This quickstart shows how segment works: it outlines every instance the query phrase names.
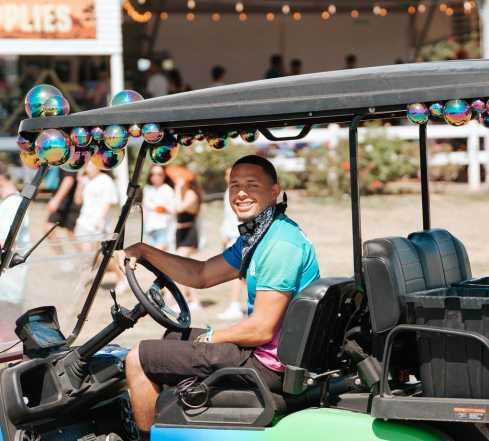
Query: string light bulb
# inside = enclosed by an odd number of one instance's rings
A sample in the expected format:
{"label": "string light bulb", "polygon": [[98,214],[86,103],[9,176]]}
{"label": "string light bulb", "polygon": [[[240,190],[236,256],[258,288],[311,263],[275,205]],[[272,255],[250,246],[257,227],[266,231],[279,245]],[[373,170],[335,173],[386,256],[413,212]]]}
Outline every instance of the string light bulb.
{"label": "string light bulb", "polygon": [[294,13],[293,16],[294,20],[299,21],[301,18],[301,14],[298,12]]}
{"label": "string light bulb", "polygon": [[387,12],[388,11],[384,8],[381,8],[380,12],[380,16],[384,17],[385,15],[386,17]]}
{"label": "string light bulb", "polygon": [[160,15],[161,20],[167,20],[168,18],[168,13],[164,12],[163,11]]}
{"label": "string light bulb", "polygon": [[447,9],[447,5],[445,4],[440,4],[439,8],[441,12],[445,12]]}
{"label": "string light bulb", "polygon": [[475,1],[469,1],[470,4],[472,9],[473,9],[477,6],[476,5]]}
{"label": "string light bulb", "polygon": [[324,11],[322,14],[322,18],[326,20],[329,19],[330,15],[328,11]]}
{"label": "string light bulb", "polygon": [[469,1],[465,1],[467,2],[464,2],[464,9],[467,10],[471,10],[472,8],[472,6],[470,2]]}
{"label": "string light bulb", "polygon": [[336,12],[336,6],[332,4],[328,8],[328,12],[332,15],[334,15]]}
{"label": "string light bulb", "polygon": [[289,14],[290,10],[290,6],[286,4],[284,5],[283,5],[282,9],[282,13],[286,15]]}
{"label": "string light bulb", "polygon": [[245,13],[241,13],[239,16],[239,20],[241,21],[245,21],[247,19],[247,15]]}
{"label": "string light bulb", "polygon": [[416,12],[416,8],[414,6],[410,6],[408,9],[408,13],[412,15],[413,14]]}
{"label": "string light bulb", "polygon": [[420,13],[424,13],[426,10],[426,6],[424,4],[420,4],[418,7],[418,10]]}
{"label": "string light bulb", "polygon": [[195,17],[193,13],[188,13],[187,16],[187,20],[189,21],[193,21]]}
{"label": "string light bulb", "polygon": [[454,11],[453,10],[452,8],[447,8],[446,12],[447,16],[452,16]]}
{"label": "string light bulb", "polygon": [[235,7],[236,11],[239,13],[241,13],[243,11],[244,7],[242,3],[237,3]]}
{"label": "string light bulb", "polygon": [[376,15],[380,15],[381,7],[377,5],[375,7],[374,5],[373,12]]}
{"label": "string light bulb", "polygon": [[274,19],[274,14],[272,13],[268,13],[266,17],[268,21],[273,21]]}
{"label": "string light bulb", "polygon": [[140,5],[144,5],[146,2],[146,0],[138,0],[138,2]]}
{"label": "string light bulb", "polygon": [[220,15],[218,13],[214,13],[212,16],[212,19],[215,21],[219,21],[220,19]]}
{"label": "string light bulb", "polygon": [[357,18],[359,16],[359,12],[356,10],[352,10],[351,13],[351,17],[353,18]]}
{"label": "string light bulb", "polygon": [[188,0],[188,1],[187,5],[190,10],[191,8],[191,10],[195,8],[196,4],[194,0]]}

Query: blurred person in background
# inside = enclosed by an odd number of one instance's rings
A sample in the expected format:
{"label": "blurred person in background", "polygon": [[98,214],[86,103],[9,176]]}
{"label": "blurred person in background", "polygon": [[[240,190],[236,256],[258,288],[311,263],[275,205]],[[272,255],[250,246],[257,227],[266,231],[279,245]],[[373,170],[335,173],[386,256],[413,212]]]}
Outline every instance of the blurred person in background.
{"label": "blurred person in background", "polygon": [[209,87],[216,87],[225,85],[225,80],[226,72],[225,68],[219,65],[217,65],[212,68],[211,72],[212,82]]}
{"label": "blurred person in background", "polygon": [[[23,306],[26,300],[26,292],[25,288],[27,271],[28,266],[21,265],[12,269],[8,269],[0,276],[0,343],[18,340],[14,333],[15,321],[25,310]],[[3,247],[20,204],[23,199],[12,181],[6,164],[0,161],[0,246]],[[27,212],[26,213],[16,238],[16,243],[25,243],[30,241],[29,224],[29,216]]]}
{"label": "blurred person in background", "polygon": [[182,80],[181,72],[177,69],[172,69],[169,73],[168,94],[172,94],[190,91],[192,90],[190,86]]}
{"label": "blurred person in background", "polygon": [[278,54],[274,54],[270,59],[270,65],[271,65],[269,69],[266,73],[265,75],[265,79],[269,79],[283,77],[285,76],[285,69],[284,69],[282,56]]}
{"label": "blurred person in background", "polygon": [[[110,210],[112,205],[117,204],[118,200],[118,196],[117,189],[112,179],[108,174],[104,173],[91,162],[89,162],[86,167],[77,173],[77,185],[74,197],[74,202],[81,206],[80,214],[77,220],[74,232],[76,236],[83,236],[112,233]],[[127,279],[119,269],[112,258],[108,266],[108,271],[113,271],[116,275],[118,280],[115,288],[117,293],[122,293],[127,289],[128,285]]]}
{"label": "blurred person in background", "polygon": [[345,69],[355,69],[357,66],[357,58],[355,55],[351,54],[350,54],[345,57]]}
{"label": "blurred person in background", "polygon": [[[44,232],[46,233],[53,227],[55,223],[59,222],[59,226],[67,229],[67,236],[74,236],[74,231],[77,219],[80,213],[81,206],[74,203],[74,197],[77,185],[76,177],[75,173],[66,171],[58,167],[59,185],[55,193],[47,205],[47,209],[50,214],[47,221],[44,226]],[[49,238],[57,237],[55,231],[50,234]]]}
{"label": "blurred person in background", "polygon": [[87,101],[92,103],[88,105],[92,109],[100,108],[108,106],[109,102],[108,96],[111,94],[109,73],[104,63],[98,68],[98,80],[93,93],[87,96]]}
{"label": "blurred person in background", "polygon": [[[201,186],[195,177],[189,181],[181,179],[177,179],[175,183],[175,205],[177,216],[176,245],[176,253],[183,257],[189,257],[197,250],[199,241],[197,225],[197,220],[203,200],[203,194]],[[198,311],[202,309],[202,304],[195,288],[185,287],[181,287],[181,290],[184,295],[188,294],[191,300],[189,307],[191,311]]]}
{"label": "blurred person in background", "polygon": [[290,64],[290,75],[298,75],[302,74],[302,61],[298,59],[293,59]]}
{"label": "blurred person in background", "polygon": [[144,226],[145,232],[148,236],[148,244],[161,250],[166,251],[169,245],[168,236],[168,230],[172,223],[175,213],[175,192],[166,182],[166,177],[164,169],[161,165],[155,165],[151,168],[148,180],[148,184],[144,188],[142,206],[143,204]]}
{"label": "blurred person in background", "polygon": [[168,95],[169,89],[169,85],[168,81],[166,77],[162,72],[161,64],[161,60],[157,57],[153,57],[150,61],[151,63],[148,71],[150,75],[147,82],[146,89],[150,98]]}
{"label": "blurred person in background", "polygon": [[[231,206],[229,199],[229,181],[232,167],[227,167],[225,171],[225,178],[227,186],[223,199],[224,205],[224,217],[220,231],[223,245],[225,250],[233,245],[240,236],[238,226],[240,223],[236,215]],[[230,320],[241,319],[244,315],[241,309],[241,303],[240,301],[242,289],[242,282],[238,279],[230,281],[231,293],[231,302],[229,308],[222,313],[217,313],[217,318],[221,320]]]}

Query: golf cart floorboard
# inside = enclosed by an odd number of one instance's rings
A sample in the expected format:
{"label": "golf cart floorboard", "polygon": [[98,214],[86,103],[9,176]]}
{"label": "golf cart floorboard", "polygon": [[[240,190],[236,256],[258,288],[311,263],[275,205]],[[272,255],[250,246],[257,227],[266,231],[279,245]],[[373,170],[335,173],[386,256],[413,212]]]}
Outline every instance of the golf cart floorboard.
{"label": "golf cart floorboard", "polygon": [[475,399],[442,398],[420,397],[387,397],[377,396],[373,398],[372,411],[372,416],[376,418],[389,419],[412,420],[460,422],[483,423],[489,423],[489,400]]}

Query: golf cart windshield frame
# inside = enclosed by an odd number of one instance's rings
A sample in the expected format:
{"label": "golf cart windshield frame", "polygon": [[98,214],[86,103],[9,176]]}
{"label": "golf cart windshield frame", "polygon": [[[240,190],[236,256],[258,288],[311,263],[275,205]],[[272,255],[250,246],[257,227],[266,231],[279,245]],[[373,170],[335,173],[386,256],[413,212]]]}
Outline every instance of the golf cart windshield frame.
{"label": "golf cart windshield frame", "polygon": [[[111,124],[158,123],[167,133],[176,134],[184,133],[195,134],[257,129],[268,139],[275,141],[304,138],[314,124],[350,123],[349,134],[354,269],[356,284],[360,290],[364,290],[364,285],[361,259],[362,253],[358,143],[357,128],[360,121],[376,119],[405,117],[408,105],[415,102],[428,102],[485,97],[489,96],[489,59],[409,64],[322,73],[246,83],[200,90],[58,117],[35,118],[22,121],[18,132],[32,140],[42,129],[59,128],[68,131],[75,127],[106,127]],[[109,242],[104,253],[104,258],[73,331],[68,340],[68,345],[72,344],[81,330],[99,287],[109,261],[120,239]],[[426,141],[427,131],[426,124],[420,126],[420,157],[423,217],[423,229],[430,229],[430,207]],[[127,193],[128,197],[123,207],[115,232],[121,234],[135,198],[148,144],[143,142]],[[305,126],[296,137],[278,138],[268,129],[285,126]],[[22,219],[19,214],[11,227],[10,244],[6,243],[6,250],[12,245]],[[47,169],[43,165],[32,184],[38,188]],[[19,209],[25,213],[28,205],[24,198]],[[2,265],[9,261],[3,256]]]}

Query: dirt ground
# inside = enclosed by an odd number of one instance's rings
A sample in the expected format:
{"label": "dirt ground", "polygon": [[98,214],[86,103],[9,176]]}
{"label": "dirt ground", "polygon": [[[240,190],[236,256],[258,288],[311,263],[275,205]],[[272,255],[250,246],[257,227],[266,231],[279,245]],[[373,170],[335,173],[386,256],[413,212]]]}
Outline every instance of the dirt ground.
{"label": "dirt ground", "polygon": [[[299,195],[289,194],[289,206],[287,213],[309,237],[315,246],[322,277],[335,276],[353,276],[352,253],[351,210],[349,200],[317,199],[304,199]],[[474,277],[489,274],[489,249],[486,238],[489,213],[489,193],[476,193],[432,194],[432,226],[447,229],[465,244],[470,258]],[[421,196],[416,195],[362,197],[362,218],[363,240],[393,235],[406,237],[410,232],[421,230]],[[215,329],[222,329],[236,323],[235,321],[221,321],[216,318],[216,314],[227,309],[229,302],[229,284],[199,291],[204,306],[204,310],[192,314],[192,325],[202,327],[208,322]],[[115,275],[108,272],[93,305],[86,324],[77,340],[77,344],[83,343],[111,321],[110,308],[112,301],[108,290],[115,285]],[[198,259],[205,259],[223,251],[219,233],[223,208],[222,202],[213,202],[205,205],[202,215],[206,223],[207,247],[194,255]],[[115,342],[126,347],[133,347],[140,339],[159,338],[164,330],[149,317],[145,317],[132,329],[125,332]],[[32,241],[41,236],[42,222],[46,217],[45,203],[37,202],[30,207]],[[129,288],[125,293],[118,295],[118,302],[130,310],[137,301]],[[147,274],[139,280],[143,289],[148,287],[152,279]],[[245,293],[243,288],[242,303],[245,312]],[[114,208],[112,218],[116,220],[118,211]]]}

